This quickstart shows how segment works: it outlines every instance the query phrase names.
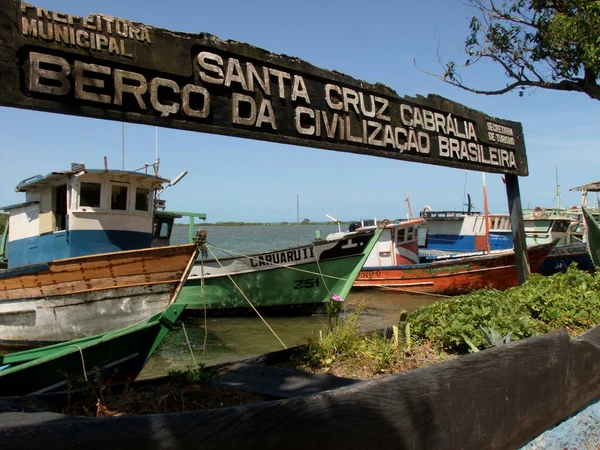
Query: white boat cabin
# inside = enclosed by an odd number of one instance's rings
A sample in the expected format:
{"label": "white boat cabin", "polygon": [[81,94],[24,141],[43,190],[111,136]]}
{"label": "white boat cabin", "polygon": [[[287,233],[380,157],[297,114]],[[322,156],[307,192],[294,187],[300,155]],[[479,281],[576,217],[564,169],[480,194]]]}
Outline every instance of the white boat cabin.
{"label": "white boat cabin", "polygon": [[[378,267],[395,266],[419,263],[418,236],[418,228],[426,223],[425,219],[419,218],[386,224],[384,232],[380,236],[376,244],[364,264],[364,268],[371,267]],[[349,232],[358,231],[377,228],[378,224],[376,219],[372,220],[362,220],[359,222],[352,222],[349,227]],[[337,233],[333,233],[327,236],[327,239],[336,239],[349,233],[340,231]]]}
{"label": "white boat cabin", "polygon": [[157,175],[140,172],[102,169],[86,169],[83,164],[73,164],[70,171],[54,172],[44,176],[39,175],[20,181],[15,190],[26,194],[25,202],[0,208],[9,213],[5,251],[9,269],[17,267],[70,257],[152,247],[154,232],[164,239],[169,237],[173,225],[152,226],[157,193],[168,180]]}

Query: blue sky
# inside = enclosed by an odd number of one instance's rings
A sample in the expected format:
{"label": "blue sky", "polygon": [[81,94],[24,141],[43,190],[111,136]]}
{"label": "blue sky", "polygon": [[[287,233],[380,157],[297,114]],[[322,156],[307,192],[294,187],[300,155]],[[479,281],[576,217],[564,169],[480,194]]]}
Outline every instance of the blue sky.
{"label": "blue sky", "polygon": [[[600,179],[596,161],[600,144],[600,103],[582,94],[539,90],[527,92],[523,98],[512,92],[503,96],[485,96],[472,94],[446,84],[420,70],[439,71],[437,51],[446,59],[465,60],[461,52],[472,13],[459,0],[422,0],[418,2],[374,0],[237,1],[101,1],[33,0],[33,5],[78,16],[98,13],[125,18],[152,26],[190,33],[209,32],[220,38],[246,42],[270,51],[294,56],[323,69],[335,70],[371,83],[382,82],[402,96],[435,93],[496,117],[523,122],[530,176],[520,178],[523,207],[555,205],[555,179],[557,164],[563,205],[580,204],[580,195],[569,188]],[[300,217],[323,222],[327,213],[342,219],[407,217],[406,193],[415,212],[427,204],[434,209],[461,209],[466,188],[478,209],[482,209],[482,173],[395,160],[179,130],[159,128],[157,137],[162,176],[173,178],[184,169],[189,175],[163,194],[169,209],[205,212],[209,221],[296,221],[296,197],[300,199]],[[0,206],[20,202],[24,196],[13,191],[18,182],[35,174],[68,169],[71,161],[83,161],[90,168],[102,168],[105,155],[111,168],[122,168],[122,123],[0,107],[0,150],[2,173],[0,180]],[[156,129],[150,126],[125,124],[125,169],[134,170],[155,159]],[[488,63],[463,71],[463,80],[482,88],[506,85],[502,70]],[[507,212],[506,190],[499,174],[486,174],[490,212]]]}

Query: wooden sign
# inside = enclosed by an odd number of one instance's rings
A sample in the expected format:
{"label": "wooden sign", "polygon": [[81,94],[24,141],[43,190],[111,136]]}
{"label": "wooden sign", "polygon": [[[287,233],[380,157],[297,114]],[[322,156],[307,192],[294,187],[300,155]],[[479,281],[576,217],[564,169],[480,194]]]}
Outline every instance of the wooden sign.
{"label": "wooden sign", "polygon": [[206,132],[481,171],[527,176],[528,170],[521,123],[494,118],[435,95],[413,98],[400,96],[381,84],[369,84],[339,73],[320,69],[296,58],[274,54],[244,43],[221,40],[212,35],[178,33],[104,15],[80,17],[35,7],[15,0],[0,0],[0,105]]}

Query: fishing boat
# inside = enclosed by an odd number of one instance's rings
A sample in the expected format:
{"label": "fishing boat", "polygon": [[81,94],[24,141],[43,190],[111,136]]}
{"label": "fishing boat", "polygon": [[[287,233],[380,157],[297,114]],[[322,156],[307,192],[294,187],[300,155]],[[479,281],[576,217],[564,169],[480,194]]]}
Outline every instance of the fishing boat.
{"label": "fishing boat", "polygon": [[[246,255],[242,255],[229,251],[230,257],[218,259],[214,257],[207,259],[201,258],[194,266],[190,275],[181,292],[180,301],[188,304],[190,309],[208,310],[211,314],[224,314],[231,313],[242,314],[260,310],[268,312],[287,312],[304,313],[319,312],[334,295],[345,299],[365,262],[384,230],[385,223],[380,226],[315,240],[309,244],[289,248]],[[207,249],[216,248],[207,242]]]}
{"label": "fishing boat", "polygon": [[[64,267],[72,268],[75,278],[81,260],[91,267],[104,267],[103,284],[114,285],[107,272],[115,273],[109,260],[102,266],[102,261],[110,254],[110,261],[139,257],[136,268],[127,262],[125,275],[135,284],[143,283],[149,286],[158,280],[177,279],[164,274],[163,270],[172,271],[164,257],[187,247],[171,246],[170,240],[175,219],[188,216],[190,241],[195,231],[194,218],[206,219],[206,214],[164,210],[165,202],[158,196],[168,187],[177,183],[182,174],[172,182],[158,175],[158,162],[136,171],[100,169],[88,169],[82,164],[73,164],[71,170],[32,177],[19,183],[16,190],[27,194],[26,203],[4,207],[10,214],[7,232],[3,240],[9,268],[0,278],[8,286],[9,277],[13,286],[34,268],[50,270],[46,285],[56,284],[52,268],[62,272]],[[243,256],[222,248],[230,257],[219,259],[203,254],[193,268],[178,301],[189,304],[189,310],[200,309],[216,313],[243,313],[254,308],[299,312],[313,312],[323,308],[332,295],[345,297],[371,249],[371,242],[376,230],[367,230],[337,239],[316,239],[309,244]],[[160,301],[150,309],[144,293],[137,287],[138,299],[116,299],[113,305],[103,306],[99,299],[104,299],[106,291],[92,290],[93,294],[88,292],[91,274],[84,274],[76,295],[67,305],[53,300],[44,307],[30,303],[9,306],[1,300],[18,297],[22,293],[3,293],[0,289],[0,344],[18,344],[24,340],[39,345],[80,337],[108,330],[87,328],[92,325],[120,328],[150,315],[164,306]],[[73,312],[75,306],[85,311],[86,328],[70,323],[67,317],[83,317]],[[161,264],[144,264],[144,257],[160,254]],[[33,285],[24,295],[35,294],[39,282],[32,278],[26,278]],[[46,314],[57,326],[42,325],[42,314]],[[84,286],[86,295],[94,295],[94,301],[83,301],[80,292]],[[31,333],[34,323],[44,333]],[[205,249],[218,248],[207,241]],[[60,295],[69,294],[62,284]],[[134,315],[136,305],[145,307]],[[55,291],[43,291],[38,294],[51,295]],[[61,283],[72,283],[72,279],[61,279]],[[123,251],[137,251],[134,256]]]}
{"label": "fishing boat", "polygon": [[486,251],[488,243],[491,251],[500,250],[509,250],[513,247],[509,214],[488,214],[488,220],[489,228],[486,235],[486,218],[484,213],[470,210],[464,211],[445,211],[433,210],[429,205],[425,205],[419,215],[428,222],[422,229],[419,250],[421,257],[427,259],[434,259],[439,256],[454,256],[464,253],[482,252]]}
{"label": "fishing boat", "polygon": [[[388,266],[376,265],[363,267],[355,283],[355,287],[382,287],[399,289],[407,292],[443,295],[454,295],[465,294],[477,289],[492,288],[501,290],[519,285],[515,262],[515,255],[513,250],[499,251],[489,254],[447,259],[433,262],[405,265],[392,265]],[[531,272],[535,271],[553,248],[553,243],[527,247]]]}
{"label": "fishing boat", "polygon": [[[426,222],[425,219],[419,217],[406,220],[398,220],[394,222],[390,222],[383,226],[383,231],[365,262],[364,266],[381,266],[415,264],[419,263],[418,234],[419,227],[423,226]],[[376,219],[368,220],[362,220],[350,223],[349,231],[376,229],[380,225]],[[338,231],[327,236],[327,239],[334,239],[343,236],[346,232]]]}
{"label": "fishing boat", "polygon": [[[510,218],[507,214],[489,214],[487,219],[483,213],[471,211],[434,211],[425,206],[420,215],[427,220],[427,225],[422,230],[419,251],[422,262],[426,262],[462,256],[482,255],[486,253],[486,239],[488,239],[491,253],[500,250],[508,250],[513,248]],[[566,270],[574,261],[581,270],[591,270],[593,266],[584,239],[583,222],[576,217],[574,208],[542,208],[538,206],[532,209],[523,209],[525,238],[527,246],[546,244],[554,242],[555,246],[535,272],[547,275]],[[489,227],[486,235],[486,219]]]}
{"label": "fishing boat", "polygon": [[600,225],[594,217],[592,212],[586,207],[582,207],[582,211],[586,226],[587,238],[588,245],[591,257],[596,267],[600,267]]}
{"label": "fishing boat", "polygon": [[[470,195],[467,195],[466,211],[434,211],[428,204],[421,210],[421,216],[427,219],[427,226],[421,229],[419,250],[423,263],[435,260],[480,254],[490,254],[497,250],[508,250],[513,248],[511,220],[508,214],[490,214],[487,205],[487,191],[484,173],[483,178],[483,189],[484,213],[474,211]],[[525,241],[527,246],[554,243],[554,247],[536,271],[544,275],[548,275],[565,270],[574,262],[581,270],[593,270],[593,264],[590,258],[585,240],[584,226],[580,208],[573,206],[566,208],[560,206],[561,189],[558,183],[558,166],[556,176],[556,192],[557,206],[547,209],[537,206],[531,209],[523,209]],[[583,190],[582,205],[586,203],[588,189],[595,190],[591,184],[570,190]]]}
{"label": "fishing boat", "polygon": [[153,248],[153,215],[157,189],[169,180],[147,173],[107,170],[89,170],[77,163],[68,171],[33,177],[18,184],[17,191],[26,193],[26,202],[4,207],[10,214],[3,243],[8,259],[8,268],[0,271],[0,344],[4,347],[26,347],[46,345],[80,338],[127,327],[160,312],[175,299],[184,273],[186,278],[198,252],[199,243]]}
{"label": "fishing boat", "polygon": [[148,360],[184,310],[185,305],[177,305],[171,304],[163,311],[145,320],[122,329],[35,349],[0,355],[0,396],[28,395],[70,390],[94,385],[132,381],[137,377]]}

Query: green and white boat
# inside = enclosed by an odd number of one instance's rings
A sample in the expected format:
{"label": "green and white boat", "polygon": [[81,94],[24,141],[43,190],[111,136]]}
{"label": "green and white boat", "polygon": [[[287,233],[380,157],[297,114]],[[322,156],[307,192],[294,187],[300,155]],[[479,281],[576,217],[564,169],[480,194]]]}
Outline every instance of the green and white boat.
{"label": "green and white boat", "polygon": [[345,299],[367,258],[376,244],[384,228],[380,227],[372,230],[344,233],[342,237],[327,239],[317,239],[306,245],[248,255],[238,255],[230,252],[231,257],[220,259],[199,259],[194,266],[177,301],[187,304],[189,309],[205,309],[221,313],[230,312],[241,313],[245,310],[249,312],[254,308],[270,311],[316,312],[323,307],[334,296]]}
{"label": "green and white boat", "polygon": [[585,222],[586,227],[587,239],[588,248],[592,259],[596,267],[600,267],[600,225],[595,219],[591,211],[586,207],[582,207],[582,211]]}
{"label": "green and white boat", "polygon": [[93,336],[30,350],[0,355],[0,396],[11,396],[63,391],[91,385],[131,381],[135,379],[185,308],[183,304],[172,304],[163,311],[144,321],[126,328]]}

